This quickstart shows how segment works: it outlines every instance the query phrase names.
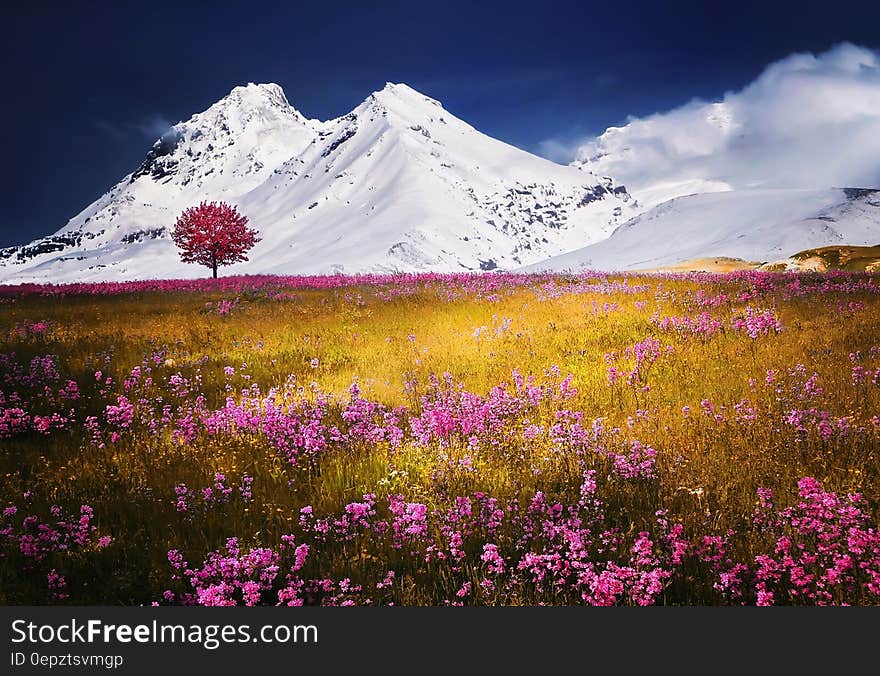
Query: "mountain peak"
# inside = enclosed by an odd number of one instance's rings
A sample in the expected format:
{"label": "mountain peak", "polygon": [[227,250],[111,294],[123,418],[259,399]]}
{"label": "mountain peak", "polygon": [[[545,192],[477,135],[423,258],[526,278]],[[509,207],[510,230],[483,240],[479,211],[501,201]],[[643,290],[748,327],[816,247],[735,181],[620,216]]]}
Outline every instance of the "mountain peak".
{"label": "mountain peak", "polygon": [[198,136],[225,136],[229,139],[238,138],[247,131],[291,126],[300,127],[312,125],[313,121],[308,120],[288,102],[283,90],[277,83],[248,83],[244,85],[236,86],[225,96],[217,101],[204,111],[194,114],[190,119],[174,126],[180,135],[191,135],[192,131]]}
{"label": "mountain peak", "polygon": [[415,90],[415,89],[404,83],[400,83],[386,82],[382,90],[379,91],[401,94],[412,93],[421,96],[421,93]]}
{"label": "mountain peak", "polygon": [[420,92],[404,83],[398,83],[386,82],[384,88],[373,93],[370,98],[374,99],[386,105],[392,105],[402,103],[413,105],[421,105],[428,104],[433,106],[442,108],[442,103]]}
{"label": "mountain peak", "polygon": [[273,83],[256,83],[250,82],[245,85],[236,86],[228,94],[215,104],[223,104],[227,106],[246,107],[254,106],[259,107],[268,106],[283,109],[293,109],[280,85]]}

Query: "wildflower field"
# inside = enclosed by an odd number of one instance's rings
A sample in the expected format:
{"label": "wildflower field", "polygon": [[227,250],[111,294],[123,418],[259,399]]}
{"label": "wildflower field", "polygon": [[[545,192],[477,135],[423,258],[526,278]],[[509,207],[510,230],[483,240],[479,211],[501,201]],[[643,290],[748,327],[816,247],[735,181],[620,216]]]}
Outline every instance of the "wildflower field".
{"label": "wildflower field", "polygon": [[479,605],[878,604],[880,590],[880,275],[841,272],[795,274],[750,272],[722,274],[444,275],[337,277],[235,277],[213,280],[0,288],[0,598],[4,604],[172,604]]}

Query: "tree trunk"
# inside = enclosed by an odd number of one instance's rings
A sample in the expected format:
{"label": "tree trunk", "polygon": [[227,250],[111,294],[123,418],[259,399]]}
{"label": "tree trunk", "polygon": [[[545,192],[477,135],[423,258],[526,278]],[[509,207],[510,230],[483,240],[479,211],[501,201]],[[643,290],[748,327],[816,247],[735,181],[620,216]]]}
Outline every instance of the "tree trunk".
{"label": "tree trunk", "polygon": [[218,268],[216,260],[213,260],[212,263],[213,278],[216,279],[217,277],[217,270]]}

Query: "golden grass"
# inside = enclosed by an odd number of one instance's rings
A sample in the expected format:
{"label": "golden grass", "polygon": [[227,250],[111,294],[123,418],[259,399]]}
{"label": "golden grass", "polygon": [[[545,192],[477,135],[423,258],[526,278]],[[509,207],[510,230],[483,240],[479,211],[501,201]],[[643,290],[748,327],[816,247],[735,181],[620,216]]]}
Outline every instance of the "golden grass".
{"label": "golden grass", "polygon": [[[774,294],[760,303],[776,307],[785,330],[753,341],[730,331],[705,341],[657,332],[650,316],[696,313],[682,301],[700,288],[735,296],[742,282],[646,277],[629,281],[651,287],[641,294],[578,293],[541,301],[531,288],[510,289],[495,303],[469,296],[453,301],[442,300],[432,288],[384,302],[368,287],[323,291],[297,291],[295,300],[277,301],[245,296],[229,317],[205,312],[205,303],[220,298],[211,294],[146,294],[56,299],[28,296],[0,306],[0,325],[10,327],[26,319],[58,322],[46,343],[20,340],[11,331],[3,350],[16,352],[21,360],[44,353],[56,354],[65,372],[82,384],[94,380],[95,355],[112,352],[110,365],[101,367],[119,381],[151,351],[165,346],[172,362],[157,369],[157,377],[179,371],[191,376],[199,358],[209,407],[223,404],[223,366],[242,367],[264,390],[294,374],[300,383],[317,382],[323,390],[341,394],[356,380],[367,396],[391,406],[416,404],[402,386],[406,376],[424,385],[431,374],[449,373],[469,390],[481,393],[510,378],[511,370],[540,375],[551,364],[572,375],[579,394],[569,407],[583,412],[586,419],[601,418],[657,449],[659,478],[649,482],[603,486],[611,520],[629,530],[651,520],[656,509],[666,509],[693,534],[745,529],[760,485],[790,497],[800,476],[812,475],[834,490],[863,492],[875,511],[880,500],[880,448],[876,432],[824,440],[812,433],[804,436],[780,423],[781,405],[763,384],[768,368],[783,374],[800,362],[818,374],[823,393],[816,405],[867,429],[880,410],[879,388],[852,386],[849,355],[880,344],[880,300],[874,295],[816,295],[788,300]],[[392,456],[386,444],[325,457],[314,468],[292,468],[263,445],[201,437],[188,447],[173,443],[167,435],[135,434],[99,450],[88,445],[81,429],[49,436],[31,435],[0,441],[1,499],[13,500],[25,490],[33,491],[33,506],[92,504],[102,531],[111,533],[115,544],[67,573],[78,603],[148,603],[168,586],[167,550],[178,547],[196,560],[234,534],[253,542],[272,543],[295,527],[299,508],[310,503],[317,512],[332,512],[366,492],[407,494],[407,498],[441,506],[444,492],[483,490],[503,497],[536,490],[565,496],[578,488],[577,469],[545,444],[499,453],[489,449],[475,450],[476,474],[437,479],[438,452],[408,444]],[[180,481],[196,487],[208,485],[215,470],[234,477],[246,472],[254,476],[256,501],[247,508],[212,512],[191,524],[174,511],[174,488]],[[652,369],[648,394],[618,393],[607,385],[605,353],[621,349],[654,334],[675,350]],[[38,599],[45,582],[0,562],[0,603]],[[728,408],[746,399],[761,413],[757,425],[718,424],[699,412],[703,399]],[[399,603],[436,603],[451,592],[438,580],[434,586],[400,590]],[[670,590],[669,603],[717,602],[705,586]],[[358,573],[341,553],[325,560],[326,569],[340,576]],[[91,388],[86,412],[99,415],[105,405]],[[841,315],[833,308],[850,300],[864,304],[861,310]],[[629,423],[637,407],[649,411],[648,419]],[[617,303],[617,310],[593,311],[594,304]],[[729,307],[712,311],[726,322]],[[747,551],[757,540],[745,539],[740,547]]]}
{"label": "golden grass", "polygon": [[657,268],[651,271],[662,272],[702,272],[723,273],[756,269],[762,264],[755,262],[750,262],[739,258],[727,257],[710,257],[708,258],[702,258],[692,259],[668,266]]}

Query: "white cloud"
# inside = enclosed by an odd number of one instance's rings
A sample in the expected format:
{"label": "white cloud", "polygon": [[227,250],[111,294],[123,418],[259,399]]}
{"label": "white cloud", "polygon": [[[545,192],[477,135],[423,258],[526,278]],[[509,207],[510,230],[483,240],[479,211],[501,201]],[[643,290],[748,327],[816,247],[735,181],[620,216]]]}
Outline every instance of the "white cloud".
{"label": "white cloud", "polygon": [[156,139],[160,137],[170,130],[172,123],[163,116],[155,114],[142,118],[142,119],[135,123],[137,130],[146,137],[152,139]]}
{"label": "white cloud", "polygon": [[539,155],[557,163],[569,163],[572,159],[572,141],[554,137],[539,142],[535,150]]}
{"label": "white cloud", "polygon": [[752,186],[783,187],[880,186],[880,52],[849,44],[841,44],[822,54],[797,53],[768,66],[756,80],[740,91],[726,93],[719,102],[694,101],[670,111],[641,118],[631,118],[624,127],[611,128],[599,137],[582,142],[575,153],[593,172],[609,175],[628,186],[637,197],[642,190],[651,201],[701,189],[743,188]]}
{"label": "white cloud", "polygon": [[117,123],[104,119],[95,121],[95,126],[116,141],[124,141],[133,137],[144,137],[152,142],[160,137],[170,130],[172,123],[163,116],[158,114],[151,114],[132,121]]}

